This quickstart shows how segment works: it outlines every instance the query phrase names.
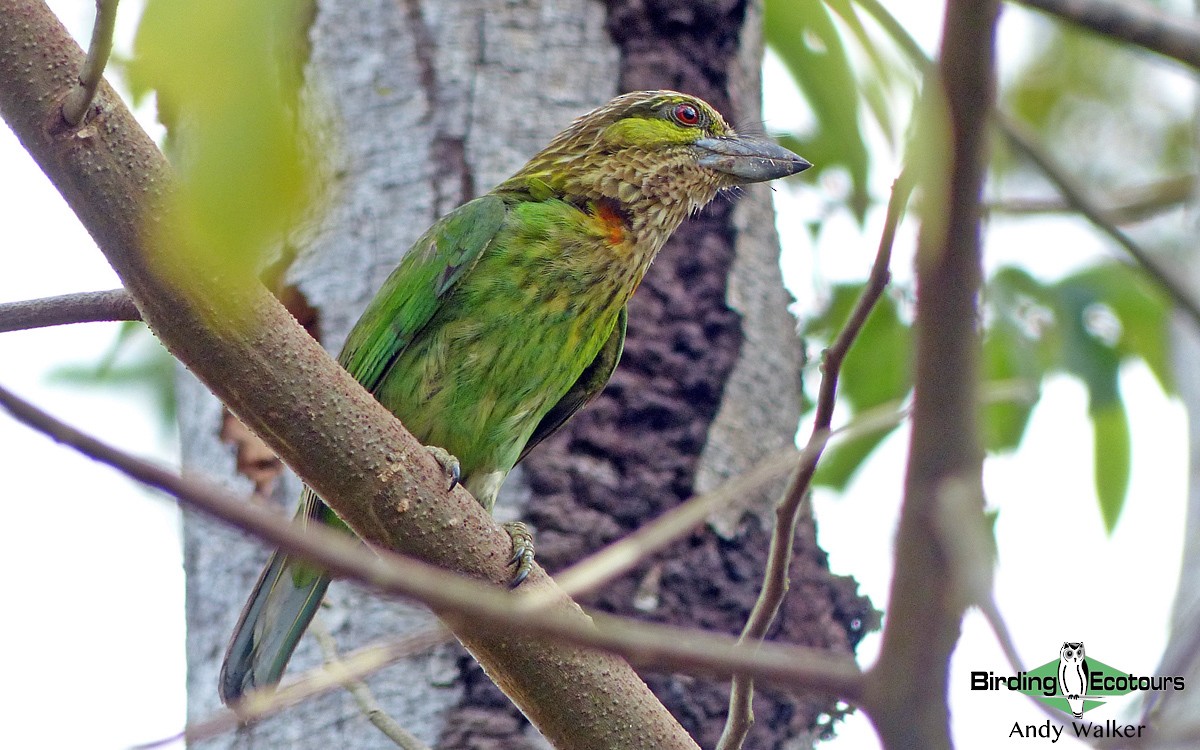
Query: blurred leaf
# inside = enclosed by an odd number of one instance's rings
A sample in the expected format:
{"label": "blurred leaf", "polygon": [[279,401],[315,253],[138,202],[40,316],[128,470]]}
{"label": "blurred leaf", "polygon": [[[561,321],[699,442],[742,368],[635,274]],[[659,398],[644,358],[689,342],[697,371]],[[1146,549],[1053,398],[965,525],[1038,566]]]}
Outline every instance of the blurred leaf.
{"label": "blurred leaf", "polygon": [[1004,89],[1002,93],[1009,110],[1036,130],[1044,133],[1064,111],[1090,101],[1118,107],[1126,106],[1137,84],[1134,66],[1129,63],[1134,56],[1124,46],[1102,37],[1079,30],[1067,24],[1046,22],[1037,24],[1032,39],[1033,54],[1027,57],[1024,66]]}
{"label": "blurred leaf", "polygon": [[169,125],[181,185],[174,208],[174,219],[163,232],[185,232],[194,245],[212,254],[237,273],[253,273],[262,253],[298,219],[314,191],[303,134],[298,126],[300,56],[306,53],[301,21],[312,9],[301,0],[264,0],[260,3],[225,0],[197,3],[186,0],[148,0],[135,42],[136,58],[129,68],[131,85],[137,91],[156,90],[161,116]]}
{"label": "blurred leaf", "polygon": [[791,0],[766,0],[764,25],[767,42],[779,56],[810,105],[817,122],[816,133],[797,136],[799,151],[814,164],[813,175],[834,167],[842,167],[849,173],[852,184],[851,208],[860,222],[864,219],[869,200],[868,185],[869,158],[859,117],[858,85],[845,46],[824,4],[819,2],[795,2]]}
{"label": "blurred leaf", "polygon": [[[1080,173],[1105,175],[1110,183],[1115,179],[1154,179],[1156,170],[1174,170],[1195,160],[1195,139],[1191,111],[1178,105],[1178,91],[1150,61],[1125,44],[1043,17],[1034,17],[1028,43],[1030,51],[1017,73],[1010,75],[1000,92],[1001,107],[1035,130],[1058,156]],[[1013,160],[1004,152],[996,164],[1005,171],[1013,167]],[[1105,142],[1106,148],[1097,153],[1093,144]]]}
{"label": "blurred leaf", "polygon": [[851,478],[881,442],[897,428],[894,424],[875,432],[848,440],[832,443],[823,453],[813,476],[813,484],[830,487],[838,491],[844,491]]}
{"label": "blurred leaf", "polygon": [[[900,43],[888,36],[883,37],[890,43],[885,43],[872,37],[867,31],[859,16],[859,5],[848,0],[825,0],[825,4],[833,10],[851,32],[859,49],[870,64],[868,69],[860,75],[859,92],[884,134],[893,146],[897,145],[901,131],[897,129],[897,119],[893,113],[893,101],[888,98],[898,91],[902,91],[907,101],[914,101],[919,91],[920,81],[912,64],[897,48]],[[901,117],[899,122],[907,122],[907,118]]]}
{"label": "blurred leaf", "polygon": [[[992,383],[1017,380],[1028,382],[1031,392],[1037,392],[1047,372],[1057,364],[1058,360],[1055,308],[1050,291],[1022,268],[1004,267],[997,270],[986,283],[984,301],[988,318],[982,349],[982,373],[985,382]],[[984,446],[990,451],[1014,450],[1022,439],[1036,401],[992,401],[983,407]]]}
{"label": "blurred leaf", "polygon": [[823,4],[834,11],[851,32],[862,50],[870,61],[875,72],[884,83],[891,83],[895,78],[895,61],[885,59],[881,51],[882,47],[869,36],[857,13],[856,6],[848,0],[824,0]]}
{"label": "blurred leaf", "polygon": [[[838,383],[838,394],[856,416],[874,407],[902,402],[912,388],[911,364],[912,330],[900,319],[895,300],[885,295],[877,303],[843,362]],[[888,423],[885,427],[852,439],[836,442],[825,451],[814,475],[814,483],[842,490],[859,467],[884,438],[895,429],[895,423]],[[862,291],[862,284],[843,284],[834,287],[829,302],[821,313],[807,321],[802,330],[804,335],[817,338],[828,346],[842,330]]]}
{"label": "blurred leaf", "polygon": [[1155,284],[1136,269],[1116,262],[1107,262],[1086,268],[1068,277],[1059,283],[1059,287],[1078,290],[1079,294],[1101,308],[1092,308],[1093,312],[1106,311],[1113,315],[1118,326],[1113,347],[1120,360],[1134,358],[1144,361],[1166,393],[1173,393],[1174,379],[1170,363],[1168,326],[1171,306],[1167,297]]}
{"label": "blurred leaf", "polygon": [[53,369],[47,376],[48,382],[86,388],[121,390],[130,389],[145,389],[153,394],[161,424],[166,429],[174,428],[177,408],[174,386],[176,372],[175,360],[141,322],[126,322],[121,325],[112,344],[96,364],[66,364]]}
{"label": "blurred leaf", "polygon": [[[1026,380],[1035,386],[1042,381],[1044,373],[1037,365],[1030,342],[1011,324],[1004,323],[992,326],[983,340],[982,370],[985,383],[1018,379]],[[982,410],[985,449],[991,452],[1015,450],[1025,433],[1035,402],[1005,400],[986,403]]]}
{"label": "blurred leaf", "polygon": [[1100,301],[1094,289],[1068,278],[1057,285],[1062,345],[1062,366],[1070,373],[1080,378],[1088,389],[1092,409],[1104,408],[1119,401],[1118,378],[1119,356],[1114,346],[1099,337],[1093,317],[1102,308],[1097,305]]}
{"label": "blurred leaf", "polygon": [[[877,303],[844,361],[839,380],[839,393],[856,413],[884,403],[901,400],[906,396],[912,385],[911,360],[912,335],[910,327],[900,320],[895,300],[885,295]],[[844,326],[862,290],[862,284],[845,284],[834,287],[829,304],[821,314],[809,320],[803,329],[804,335],[814,336],[827,343],[832,342]]]}
{"label": "blurred leaf", "polygon": [[1123,405],[1119,400],[1090,409],[1094,440],[1094,461],[1095,483],[1103,519],[1107,531],[1111,534],[1118,520],[1127,496],[1130,472],[1130,439],[1128,419]]}

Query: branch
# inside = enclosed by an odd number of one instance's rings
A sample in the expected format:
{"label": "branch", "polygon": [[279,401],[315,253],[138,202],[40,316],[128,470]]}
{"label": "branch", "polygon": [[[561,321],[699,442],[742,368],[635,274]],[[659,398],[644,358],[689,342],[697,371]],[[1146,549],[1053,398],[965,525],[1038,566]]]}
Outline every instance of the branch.
{"label": "branch", "polygon": [[[814,473],[825,446],[832,435],[831,426],[841,365],[890,280],[890,262],[895,233],[912,189],[912,181],[903,173],[895,182],[875,260],[867,281],[845,325],[832,345],[824,353],[821,380],[813,428],[801,458],[776,508],[776,522],[770,543],[763,587],[737,642],[743,644],[761,641],[776,618],[788,588],[788,572],[794,544],[796,526],[809,491]],[[716,750],[735,750],[742,746],[754,720],[752,714],[753,680],[749,675],[735,676],[732,683],[727,720]]]}
{"label": "branch", "polygon": [[[216,266],[210,248],[192,247],[162,224],[177,183],[166,161],[111,88],[101,80],[88,125],[77,132],[62,119],[62,103],[76,84],[84,55],[44,3],[34,0],[0,0],[0,113],[91,234],[161,342],[311,487],[363,539],[378,548],[398,550],[438,566],[502,586],[508,580],[509,537],[463,488],[447,494],[435,461],[393,416],[332,360],[257,281]],[[551,743],[576,748],[696,748],[693,741],[627,663],[615,657],[549,642],[532,632],[502,634],[491,620],[446,616],[449,627]],[[570,599],[557,596],[550,612],[582,629],[589,620]],[[533,589],[554,584],[536,567],[525,584]]]}
{"label": "branch", "polygon": [[1168,13],[1147,3],[1131,0],[1014,0],[1019,4],[1038,9],[1096,33],[1141,47],[1195,68],[1200,68],[1200,24],[1193,19]]}
{"label": "branch", "polygon": [[402,750],[430,750],[430,748],[409,732],[380,706],[369,686],[359,678],[347,674],[346,665],[338,651],[337,643],[319,616],[310,624],[310,630],[318,643],[325,661],[325,666],[334,676],[340,676],[341,685],[345,687],[370,723]]}
{"label": "branch", "polygon": [[[341,670],[335,675],[321,665],[283,683],[276,691],[251,694],[237,706],[237,711],[221,709],[202,721],[189,725],[183,733],[138,746],[133,750],[148,750],[185,739],[190,743],[198,743],[242,725],[266,718],[310,698],[340,687],[347,679],[361,680],[394,662],[444,642],[450,635],[444,628],[436,627],[358,649],[342,658]],[[672,540],[681,528],[692,529],[692,518],[672,520],[673,511],[566,570],[574,573],[566,583],[561,572],[556,578],[564,590],[573,595],[593,588],[626,571],[628,558],[649,554],[660,548],[659,534],[671,533]],[[687,504],[707,511],[719,501],[738,492],[746,492],[796,464],[795,452],[788,450],[767,457],[745,474],[708,493],[691,499]],[[831,438],[853,439],[903,421],[908,411],[898,403],[876,407],[857,415],[852,422],[833,431]],[[990,383],[984,390],[981,403],[1019,400],[1029,403],[1036,399],[1036,384],[1013,380]],[[651,538],[626,544],[644,529],[653,529],[656,525],[664,528],[651,534]],[[529,595],[521,603],[535,609],[539,600],[536,595]],[[805,461],[805,454],[801,452],[799,461]]]}
{"label": "branch", "polygon": [[183,732],[144,744],[134,746],[131,750],[148,750],[174,744],[183,739],[189,746],[268,717],[311,698],[341,687],[346,680],[360,680],[396,661],[428,650],[447,641],[451,636],[443,627],[438,626],[407,634],[384,643],[374,644],[355,650],[341,659],[340,668],[335,671],[324,665],[308,670],[296,678],[286,679],[274,692],[262,691],[246,695],[235,709],[221,708],[205,719],[188,724]]}
{"label": "branch", "polygon": [[[1012,145],[1033,162],[1072,207],[1125,249],[1128,253],[1196,323],[1200,326],[1200,305],[1189,291],[1174,281],[1176,276],[1162,267],[1130,237],[1116,226],[1116,218],[1104,211],[1081,184],[1076,180],[1014,120],[993,107],[992,122]],[[925,73],[933,69],[934,62],[928,58],[913,38],[877,0],[855,0],[891,36],[917,69]],[[1200,46],[1195,51],[1200,55]]]}
{"label": "branch", "polygon": [[[987,125],[994,94],[994,47],[998,0],[963,0],[946,6],[939,67],[926,80],[917,131],[920,151],[921,221],[916,262],[915,375],[911,437],[903,503],[896,541],[895,566],[880,657],[868,675],[864,704],[886,747],[949,748],[948,681],[949,659],[958,638],[965,603],[958,582],[944,574],[948,556],[938,533],[939,495],[949,480],[981,491],[983,454],[978,434],[978,312],[976,301],[982,279],[980,205],[986,163]],[[981,503],[971,511],[983,525]]]}
{"label": "branch", "polygon": [[128,476],[177,498],[180,502],[259,537],[288,552],[308,559],[338,576],[353,580],[381,592],[412,597],[436,609],[452,627],[463,619],[488,623],[489,630],[507,636],[538,636],[546,651],[553,651],[547,637],[580,646],[621,653],[645,666],[724,677],[745,671],[792,690],[827,691],[851,701],[860,693],[860,673],[853,660],[808,648],[777,646],[767,653],[738,644],[732,637],[596,614],[582,618],[574,616],[577,605],[566,607],[540,592],[519,595],[386,550],[370,550],[350,536],[319,525],[299,525],[196,478],[187,479],[106,444],[66,424],[0,387],[0,405],[20,422]]}
{"label": "branch", "polygon": [[797,451],[790,447],[766,456],[745,473],[726,482],[709,492],[691,498],[619,540],[557,573],[555,579],[561,589],[571,596],[578,596],[596,589],[633,568],[650,556],[701,524],[716,510],[736,505],[761,487],[784,475],[796,465]]}
{"label": "branch", "polygon": [[97,11],[88,53],[79,77],[79,84],[68,96],[62,110],[64,119],[72,126],[79,126],[83,121],[95,95],[111,52],[118,0],[96,0]]}
{"label": "branch", "polygon": [[131,296],[123,288],[107,291],[78,293],[46,298],[0,304],[0,333],[76,323],[110,321],[140,321],[141,316]]}
{"label": "branch", "polygon": [[[1121,225],[1145,220],[1185,204],[1195,192],[1198,177],[1194,174],[1183,174],[1164,178],[1154,182],[1118,190],[1106,197],[1107,205],[1100,210],[1113,224]],[[1060,197],[1005,198],[987,202],[985,207],[986,212],[1021,215],[1051,213],[1078,212],[1077,206]]]}
{"label": "branch", "polygon": [[994,118],[1008,141],[1037,167],[1055,186],[1069,205],[1120,245],[1196,324],[1200,327],[1200,304],[1189,290],[1176,280],[1181,276],[1166,269],[1117,225],[1114,219],[1091,197],[1086,188],[1052,157],[1023,126],[1003,113],[997,111]]}

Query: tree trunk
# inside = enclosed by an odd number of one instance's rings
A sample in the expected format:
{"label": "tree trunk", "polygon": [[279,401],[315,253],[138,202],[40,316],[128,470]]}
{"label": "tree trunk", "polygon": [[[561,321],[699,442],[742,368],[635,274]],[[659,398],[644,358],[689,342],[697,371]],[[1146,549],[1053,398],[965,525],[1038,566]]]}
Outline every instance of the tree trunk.
{"label": "tree trunk", "polygon": [[[334,167],[328,212],[285,275],[292,292],[314,310],[324,345],[336,352],[361,310],[412,241],[439,216],[504,179],[575,117],[623,90],[671,87],[702,96],[739,123],[758,121],[761,7],[759,2],[638,2],[471,0],[458,3],[393,0],[373,3],[320,2],[310,33],[309,83],[337,126],[328,161]],[[527,518],[537,533],[539,561],[551,572],[617,538],[699,490],[707,489],[793,438],[799,413],[800,342],[794,335],[779,272],[769,193],[757,185],[740,201],[719,201],[676,233],[631,303],[629,337],[622,363],[604,395],[528,459],[508,480],[497,516]],[[737,633],[755,597],[772,515],[755,511],[698,531],[605,590],[590,603],[604,609]],[[384,710],[429,745],[447,748],[527,748],[546,746],[468,656],[455,646],[390,667],[368,681]],[[201,718],[217,707],[216,674],[232,625],[267,551],[238,534],[189,515],[185,523],[190,719]],[[848,582],[831,580],[809,523],[800,534],[793,590],[776,632],[788,640],[849,652],[866,609]],[[203,747],[392,748],[343,690],[237,733],[204,743]],[[432,622],[424,609],[385,601],[335,583],[321,616],[343,651]],[[233,448],[220,441],[225,420],[220,404],[184,375],[180,411],[185,465],[192,471],[225,477],[245,492],[253,483],[238,474]],[[724,717],[727,686],[682,677],[647,675],[652,687],[702,745],[713,745]],[[828,699],[804,705],[764,691],[755,704],[759,723],[747,747],[775,747],[810,734],[819,716],[836,713]],[[291,478],[258,486],[290,509],[299,493]],[[322,660],[307,636],[290,667],[296,673]]]}

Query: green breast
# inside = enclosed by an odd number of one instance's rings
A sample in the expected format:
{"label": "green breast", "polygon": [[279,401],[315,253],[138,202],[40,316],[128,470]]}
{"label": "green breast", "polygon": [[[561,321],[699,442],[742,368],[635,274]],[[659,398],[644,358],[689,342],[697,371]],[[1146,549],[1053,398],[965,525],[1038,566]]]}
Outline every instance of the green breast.
{"label": "green breast", "polygon": [[541,418],[571,387],[607,339],[632,287],[610,271],[610,255],[590,216],[561,201],[515,203],[496,238],[476,264],[450,292],[421,331],[392,364],[374,393],[423,443],[441,446],[459,458],[465,484],[471,489],[471,475],[509,472]]}

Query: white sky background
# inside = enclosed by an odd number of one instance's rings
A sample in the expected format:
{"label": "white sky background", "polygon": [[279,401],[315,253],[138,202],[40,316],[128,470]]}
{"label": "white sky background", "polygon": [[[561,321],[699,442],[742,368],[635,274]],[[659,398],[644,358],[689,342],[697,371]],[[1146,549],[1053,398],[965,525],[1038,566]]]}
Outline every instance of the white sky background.
{"label": "white sky background", "polygon": [[[177,513],[172,504],[0,415],[0,471],[7,500],[0,530],[0,566],[9,574],[0,640],[6,646],[0,673],[0,748],[119,748],[177,733],[184,721],[183,592]],[[1063,640],[1083,640],[1093,657],[1138,674],[1152,674],[1162,648],[1179,566],[1186,475],[1186,426],[1181,407],[1164,397],[1144,366],[1125,370],[1121,384],[1130,416],[1134,454],[1129,500],[1114,536],[1106,538],[1092,488],[1091,445],[1083,386],[1061,377],[1048,383],[1019,453],[989,460],[985,472],[989,501],[999,509],[997,598],[1028,667],[1054,659]],[[118,286],[117,278],[64,203],[8,130],[0,127],[0,302]],[[146,394],[47,384],[45,374],[63,364],[94,363],[114,340],[116,324],[88,324],[0,335],[0,383],[72,423],[136,454],[175,463],[175,435],[164,434]],[[842,497],[819,491],[814,499],[819,529],[834,572],[854,575],[879,608],[885,607],[907,441],[904,429],[888,441]],[[863,233],[849,221],[834,221],[814,249],[803,223],[816,212],[813,193],[776,192],[788,274],[803,307],[811,307],[832,282],[864,275],[873,257],[883,212],[873,213]],[[963,747],[1009,747],[1011,725],[1045,721],[1025,698],[1005,693],[972,693],[967,689],[970,670],[1010,671],[980,616],[968,615],[952,668],[954,736]],[[1074,221],[1041,219],[999,224],[987,234],[989,267],[1013,261],[1048,279],[1113,250]],[[777,64],[768,64],[767,129],[790,127],[801,110]],[[89,37],[93,4],[85,0],[62,0],[52,4],[79,40]],[[861,714],[845,724],[832,747],[870,748],[878,743]],[[937,14],[922,6],[910,24],[928,50],[936,46]],[[899,283],[910,279],[911,225],[905,225],[892,268]],[[136,16],[132,2],[119,11],[120,36],[129,39]],[[1020,21],[1010,9],[1003,27],[1002,43],[1019,40]],[[870,664],[879,646],[874,635],[860,647],[861,663]],[[875,193],[882,196],[893,175],[875,174]],[[1116,708],[1104,707],[1096,718],[1121,718]],[[840,190],[835,175],[821,189]]]}

